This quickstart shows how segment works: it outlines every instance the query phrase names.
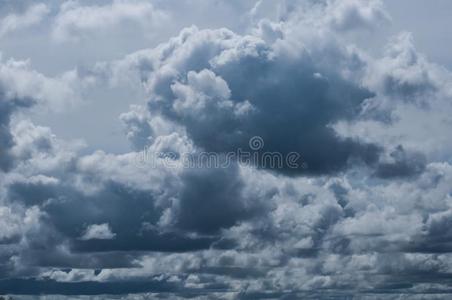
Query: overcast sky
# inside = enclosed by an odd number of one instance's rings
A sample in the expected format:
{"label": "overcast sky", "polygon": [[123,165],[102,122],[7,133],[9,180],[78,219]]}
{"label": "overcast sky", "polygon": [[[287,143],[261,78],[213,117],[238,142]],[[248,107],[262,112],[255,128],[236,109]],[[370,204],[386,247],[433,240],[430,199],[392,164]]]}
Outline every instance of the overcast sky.
{"label": "overcast sky", "polygon": [[[34,295],[62,295],[80,297],[145,299],[149,298],[244,299],[378,299],[447,299],[451,295],[452,261],[452,51],[451,0],[411,0],[184,0],[26,1],[0,0],[0,294],[12,294],[14,298],[34,299]],[[260,158],[272,154],[282,158],[282,164]],[[221,164],[215,166],[202,158],[208,154]],[[236,154],[246,152],[253,161]]]}

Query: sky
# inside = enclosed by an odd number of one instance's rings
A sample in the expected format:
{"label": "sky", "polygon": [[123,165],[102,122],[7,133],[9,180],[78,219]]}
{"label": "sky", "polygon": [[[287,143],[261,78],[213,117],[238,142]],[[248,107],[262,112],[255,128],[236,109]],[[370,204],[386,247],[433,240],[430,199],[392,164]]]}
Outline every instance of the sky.
{"label": "sky", "polygon": [[451,1],[387,0],[105,0],[56,1],[0,0],[0,294],[17,299],[155,299],[448,299],[452,293],[452,183],[452,55]]}

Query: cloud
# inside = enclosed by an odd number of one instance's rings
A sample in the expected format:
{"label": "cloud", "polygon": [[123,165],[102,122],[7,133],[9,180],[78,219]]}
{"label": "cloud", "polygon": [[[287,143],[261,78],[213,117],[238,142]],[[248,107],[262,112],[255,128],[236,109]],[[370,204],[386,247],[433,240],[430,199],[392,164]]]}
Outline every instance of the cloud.
{"label": "cloud", "polygon": [[[228,152],[247,148],[249,138],[260,135],[265,141],[265,151],[287,154],[292,151],[301,153],[310,173],[326,173],[344,169],[349,160],[355,158],[370,163],[374,162],[379,152],[378,145],[364,144],[354,140],[339,138],[329,126],[343,119],[351,120],[357,116],[364,100],[373,96],[371,92],[343,78],[338,70],[326,70],[317,57],[304,52],[293,55],[282,50],[285,40],[272,45],[255,36],[241,36],[224,29],[216,30],[199,30],[195,27],[182,31],[180,35],[169,42],[147,52],[142,51],[113,66],[112,73],[116,74],[115,68],[137,68],[148,89],[151,100],[148,105],[150,111],[184,128],[196,145],[208,151]],[[345,62],[350,59],[346,53],[334,52],[329,55]],[[336,149],[326,154],[326,149]],[[347,97],[336,98],[339,94]],[[315,76],[322,73],[326,76]]]}
{"label": "cloud", "polygon": [[222,229],[231,227],[243,220],[249,219],[265,211],[265,203],[260,203],[259,199],[255,198],[251,195],[245,193],[243,180],[236,165],[231,166],[223,169],[211,169],[200,166],[194,169],[184,172],[181,176],[183,186],[178,199],[171,209],[164,212],[161,222],[166,226],[174,226],[183,230],[194,231],[204,233],[214,233]]}
{"label": "cloud", "polygon": [[25,99],[42,109],[54,111],[61,111],[68,107],[73,106],[82,101],[78,93],[80,88],[89,86],[92,80],[89,76],[81,77],[76,70],[71,70],[52,77],[39,72],[32,68],[31,61],[27,60],[18,60],[11,58],[7,60],[0,60],[0,85],[4,91],[4,97],[19,101],[26,101],[21,99]]}
{"label": "cloud", "polygon": [[152,141],[153,131],[152,127],[148,119],[146,110],[139,106],[132,106],[130,111],[120,115],[120,119],[124,126],[126,131],[126,135],[128,139],[135,149],[139,150],[143,150]]}
{"label": "cloud", "polygon": [[133,1],[114,0],[110,4],[100,5],[85,6],[76,1],[68,1],[63,3],[58,14],[55,19],[55,26],[52,34],[54,38],[61,41],[70,40],[76,40],[86,35],[100,30],[104,30],[116,27],[122,23],[131,22],[140,25],[152,24],[153,25],[157,24],[165,18],[165,14],[161,11],[155,9],[151,3],[139,0]]}
{"label": "cloud", "polygon": [[380,163],[377,168],[376,175],[381,178],[389,178],[410,176],[417,175],[425,170],[426,158],[420,153],[406,153],[403,147],[399,145],[390,155],[393,161],[383,162]]}
{"label": "cloud", "polygon": [[20,212],[14,212],[11,208],[6,206],[0,207],[1,224],[0,239],[1,243],[8,243],[8,241],[12,241],[16,238],[20,238],[25,232],[35,226],[39,223],[40,213],[38,207],[33,207],[27,210],[23,214]]}
{"label": "cloud", "polygon": [[30,27],[39,23],[49,14],[50,10],[48,6],[44,3],[39,3],[30,6],[21,14],[10,14],[6,16],[1,20],[0,25],[0,38],[15,31]]}
{"label": "cloud", "polygon": [[34,108],[51,111],[59,111],[72,106],[80,100],[77,90],[78,84],[84,85],[83,80],[78,80],[76,72],[70,71],[60,76],[54,77],[48,77],[32,69],[29,61],[23,61],[10,59],[6,61],[0,60],[0,139],[2,145],[0,161],[0,169],[7,170],[14,164],[14,159],[11,152],[16,143],[13,137],[10,124],[15,114],[26,109]]}
{"label": "cloud", "polygon": [[427,60],[425,56],[416,49],[411,34],[402,33],[390,39],[383,57],[375,59],[368,57],[366,70],[362,82],[377,94],[364,102],[360,120],[355,122],[341,121],[334,126],[340,136],[354,137],[372,143],[378,143],[385,146],[387,154],[400,145],[408,152],[418,152],[418,170],[422,169],[422,155],[429,161],[444,161],[452,146],[443,137],[450,124],[448,113],[450,109],[450,100],[451,94],[447,84],[451,82],[451,73],[442,67]]}
{"label": "cloud", "polygon": [[353,29],[372,29],[382,23],[390,20],[390,18],[384,7],[383,3],[378,0],[365,1],[365,2],[353,0],[348,0],[346,1],[328,1],[327,13],[329,14],[329,21],[331,26],[337,30],[346,31]]}
{"label": "cloud", "polygon": [[32,101],[29,99],[21,99],[9,100],[6,95],[3,95],[2,103],[0,105],[0,141],[2,145],[0,160],[0,169],[4,170],[8,170],[12,165],[12,159],[10,151],[14,144],[13,138],[10,129],[10,125],[11,115],[13,111],[19,107],[25,107],[30,106]]}
{"label": "cloud", "polygon": [[[255,6],[241,1],[204,3],[195,14],[217,6],[209,17],[224,17],[219,8],[240,12],[239,32],[211,26],[190,26],[157,46],[131,53],[120,60],[99,62],[52,77],[32,69],[31,62],[11,59],[0,63],[0,242],[0,293],[89,295],[139,293],[127,297],[189,297],[230,299],[275,298],[409,298],[434,292],[442,296],[449,294],[452,263],[450,236],[452,167],[450,157],[451,74],[417,51],[409,34],[398,35],[377,58],[353,42],[355,31],[375,30],[388,18],[380,1],[288,1],[259,1]],[[89,88],[100,94],[105,90],[129,97],[129,91],[139,90],[144,99],[118,116],[133,150],[118,153],[84,148],[80,142],[57,137],[58,126],[47,126],[31,121],[33,109],[42,108],[55,113],[86,97]],[[55,37],[65,40],[112,29],[154,21],[160,10],[170,11],[175,2],[115,1],[108,3],[65,2],[56,18]],[[307,169],[273,168],[228,158],[226,154],[237,149],[250,150],[249,139],[257,136],[263,139],[261,152],[299,153]],[[218,161],[229,163],[217,169],[200,158],[211,152]],[[130,106],[112,97],[102,110]],[[174,9],[174,15],[195,2],[189,1]],[[192,168],[184,164],[186,156],[199,163]],[[64,42],[54,47],[69,47]]]}
{"label": "cloud", "polygon": [[438,82],[435,77],[434,73],[436,72],[433,65],[428,63],[423,55],[416,50],[413,43],[413,39],[410,33],[404,32],[393,38],[386,48],[386,52],[384,57],[370,66],[367,80],[369,85],[400,101],[408,101],[423,104],[421,103],[438,89]]}
{"label": "cloud", "polygon": [[114,239],[116,235],[116,234],[111,231],[111,229],[107,223],[102,223],[104,224],[95,224],[89,225],[84,233],[81,237],[80,239],[84,240],[99,239],[103,240],[106,239]]}

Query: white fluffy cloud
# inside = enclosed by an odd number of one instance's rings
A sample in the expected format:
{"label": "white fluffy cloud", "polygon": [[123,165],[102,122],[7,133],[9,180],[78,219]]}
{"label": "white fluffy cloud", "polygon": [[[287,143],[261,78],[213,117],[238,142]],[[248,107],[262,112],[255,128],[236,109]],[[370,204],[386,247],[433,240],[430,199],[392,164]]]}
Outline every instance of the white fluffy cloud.
{"label": "white fluffy cloud", "polygon": [[102,223],[104,224],[95,224],[89,225],[84,233],[84,234],[79,238],[83,240],[100,239],[112,239],[117,235],[111,231],[111,229],[107,223]]}
{"label": "white fluffy cloud", "polygon": [[79,78],[76,70],[70,70],[58,76],[53,77],[47,76],[33,69],[30,60],[18,60],[12,59],[4,59],[0,60],[0,84],[3,89],[2,93],[5,100],[10,99],[26,99],[33,104],[52,111],[60,111],[78,104],[81,100],[79,92],[80,88],[90,83],[90,78],[86,77],[85,79]]}

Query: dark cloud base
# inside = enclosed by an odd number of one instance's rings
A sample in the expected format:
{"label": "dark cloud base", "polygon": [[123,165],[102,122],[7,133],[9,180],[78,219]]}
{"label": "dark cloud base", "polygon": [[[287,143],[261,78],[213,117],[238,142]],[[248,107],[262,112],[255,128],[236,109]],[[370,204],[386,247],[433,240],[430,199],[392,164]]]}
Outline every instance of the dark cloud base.
{"label": "dark cloud base", "polygon": [[[10,294],[19,295],[58,295],[65,298],[65,296],[100,295],[104,298],[109,298],[114,299],[121,298],[128,294],[132,296],[133,294],[142,295],[146,297],[165,299],[192,299],[200,297],[206,297],[213,299],[222,294],[235,294],[235,299],[322,299],[395,299],[419,299],[426,299],[424,297],[431,299],[446,299],[452,295],[452,288],[448,291],[436,291],[433,289],[427,292],[420,293],[412,292],[403,292],[404,289],[412,286],[408,283],[396,283],[370,291],[356,291],[352,292],[345,290],[334,290],[328,289],[324,290],[312,291],[268,292],[239,292],[229,290],[227,286],[222,286],[221,284],[213,285],[208,288],[202,290],[193,288],[180,288],[175,284],[164,282],[157,280],[117,282],[71,282],[66,283],[47,280],[25,279],[13,279],[9,280],[0,280],[0,293],[6,295]],[[15,299],[16,295],[11,298]]]}

